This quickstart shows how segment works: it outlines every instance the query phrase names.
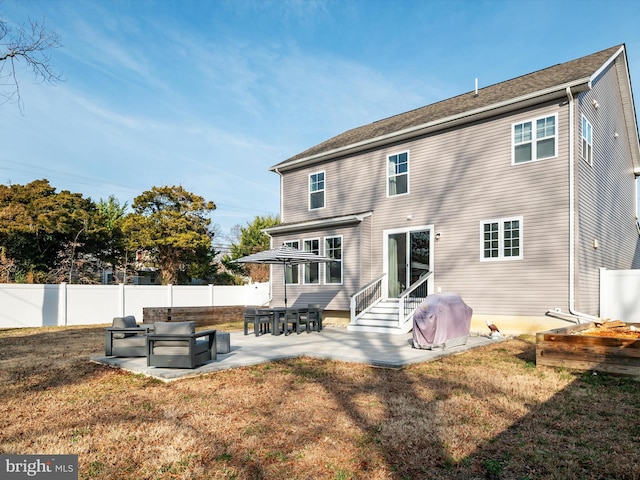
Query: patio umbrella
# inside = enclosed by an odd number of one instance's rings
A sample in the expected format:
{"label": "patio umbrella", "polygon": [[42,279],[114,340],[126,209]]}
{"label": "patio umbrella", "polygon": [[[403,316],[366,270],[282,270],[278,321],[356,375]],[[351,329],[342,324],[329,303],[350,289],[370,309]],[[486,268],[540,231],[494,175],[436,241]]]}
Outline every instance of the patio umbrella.
{"label": "patio umbrella", "polygon": [[[289,265],[316,263],[322,262],[327,263],[334,261],[333,259],[310,252],[297,249],[283,244],[281,247],[263,251],[243,257],[237,259],[232,262],[237,263],[277,264],[280,264],[284,266]],[[284,285],[284,298],[285,308],[287,305],[286,279]]]}

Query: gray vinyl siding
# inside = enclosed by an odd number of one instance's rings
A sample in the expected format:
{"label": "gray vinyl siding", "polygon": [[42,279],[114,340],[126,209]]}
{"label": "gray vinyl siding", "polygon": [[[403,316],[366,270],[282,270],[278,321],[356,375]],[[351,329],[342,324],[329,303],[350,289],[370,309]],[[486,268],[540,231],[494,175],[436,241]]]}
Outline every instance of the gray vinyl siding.
{"label": "gray vinyl siding", "polygon": [[[611,66],[593,84],[593,89],[580,95],[578,101],[576,148],[576,160],[578,175],[577,199],[578,203],[577,226],[578,235],[577,250],[577,279],[576,310],[595,315],[599,314],[599,268],[618,269],[640,268],[638,252],[638,236],[636,227],[635,182],[632,163],[616,69]],[[581,138],[583,113],[593,127],[593,168],[582,159],[582,143]],[[598,101],[599,109],[594,107],[592,100]],[[598,241],[599,247],[594,249],[594,240]]]}
{"label": "gray vinyl siding", "polygon": [[[420,149],[412,149],[413,159],[437,159],[437,165],[428,165],[412,178],[411,193],[418,200],[411,207],[412,221],[421,224],[434,224],[434,230],[443,234],[434,244],[435,262],[435,288],[460,294],[476,313],[524,315],[541,315],[550,307],[565,305],[567,299],[566,280],[568,269],[568,196],[565,188],[568,176],[567,160],[566,109],[556,104],[443,133]],[[512,124],[554,113],[558,113],[558,157],[519,165],[511,165],[511,138]],[[523,216],[522,233],[523,260],[480,262],[480,222],[484,220]]]}
{"label": "gray vinyl siding", "polygon": [[[568,110],[565,102],[558,102],[450,130],[349,157],[335,159],[315,166],[286,172],[283,178],[283,221],[290,223],[371,211],[371,254],[357,254],[345,246],[344,254],[346,291],[352,293],[365,283],[365,277],[375,278],[383,272],[383,230],[430,225],[443,236],[434,243],[435,288],[459,293],[477,314],[543,315],[548,308],[566,308],[568,297]],[[553,158],[512,166],[512,124],[557,113],[557,156]],[[523,240],[524,258],[520,260],[480,262],[480,221],[489,219],[523,216]],[[386,155],[409,151],[410,194],[387,198]],[[308,211],[308,174],[321,170],[326,172],[325,209]],[[312,287],[318,292],[324,291],[326,286]],[[348,273],[360,279],[347,281]],[[326,297],[343,295],[328,291]],[[371,275],[365,274],[368,260]],[[364,229],[362,225],[358,229],[361,236]],[[353,266],[361,272],[352,272]]]}

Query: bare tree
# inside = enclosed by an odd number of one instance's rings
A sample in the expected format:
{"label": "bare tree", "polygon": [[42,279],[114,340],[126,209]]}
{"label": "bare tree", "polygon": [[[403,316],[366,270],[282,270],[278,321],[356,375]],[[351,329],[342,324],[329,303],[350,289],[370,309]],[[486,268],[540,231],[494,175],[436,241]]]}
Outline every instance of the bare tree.
{"label": "bare tree", "polygon": [[62,77],[51,68],[49,50],[62,46],[55,31],[46,31],[44,21],[40,22],[29,20],[28,24],[24,24],[13,27],[6,21],[0,18],[0,104],[11,102],[16,103],[22,112],[22,105],[18,72],[21,64],[26,67],[31,69],[37,81],[53,84],[62,81]]}

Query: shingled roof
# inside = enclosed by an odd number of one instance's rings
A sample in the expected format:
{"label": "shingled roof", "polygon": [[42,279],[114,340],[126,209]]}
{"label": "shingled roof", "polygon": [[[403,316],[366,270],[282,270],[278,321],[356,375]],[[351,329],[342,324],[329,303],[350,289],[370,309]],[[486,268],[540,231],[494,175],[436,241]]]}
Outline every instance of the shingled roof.
{"label": "shingled roof", "polygon": [[571,86],[579,82],[586,82],[624,46],[618,45],[596,53],[480,89],[477,94],[473,91],[413,110],[349,130],[298,154],[274,166],[271,170],[276,170],[300,164],[309,159],[321,157],[328,152],[347,150],[352,146],[391,136],[395,133],[409,130],[441,120],[480,110],[561,86]]}

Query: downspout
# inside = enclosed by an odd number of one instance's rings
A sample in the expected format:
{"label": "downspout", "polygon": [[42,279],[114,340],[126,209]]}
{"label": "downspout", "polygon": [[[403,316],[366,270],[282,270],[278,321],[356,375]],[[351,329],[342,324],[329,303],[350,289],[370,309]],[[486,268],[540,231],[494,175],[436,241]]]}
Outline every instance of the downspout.
{"label": "downspout", "polygon": [[640,175],[640,174],[637,174],[634,178],[634,197],[636,200],[635,217],[636,223],[636,227],[639,237],[640,235],[640,220],[639,216],[640,214],[639,210],[640,208],[640,202],[638,199],[638,193],[639,195],[638,187],[638,183]]}
{"label": "downspout", "polygon": [[591,321],[598,318],[575,310],[575,236],[576,232],[575,219],[575,181],[574,177],[575,169],[575,151],[574,144],[575,136],[574,132],[575,128],[574,117],[574,99],[570,87],[566,87],[566,93],[569,100],[569,203],[570,201],[569,210],[569,313],[573,316],[577,317],[577,322],[582,323],[581,319],[585,318]]}
{"label": "downspout", "polygon": [[[276,167],[272,170],[279,175],[280,179],[280,222],[284,224],[283,211],[283,175]],[[273,266],[270,266],[269,285],[269,304],[273,299],[273,283],[271,280],[273,276],[272,274]],[[273,241],[273,237],[266,232],[263,233],[267,234],[270,238],[270,247],[274,249]]]}
{"label": "downspout", "polygon": [[276,167],[272,170],[279,175],[280,179],[280,222],[284,224],[283,211],[283,175]]}

